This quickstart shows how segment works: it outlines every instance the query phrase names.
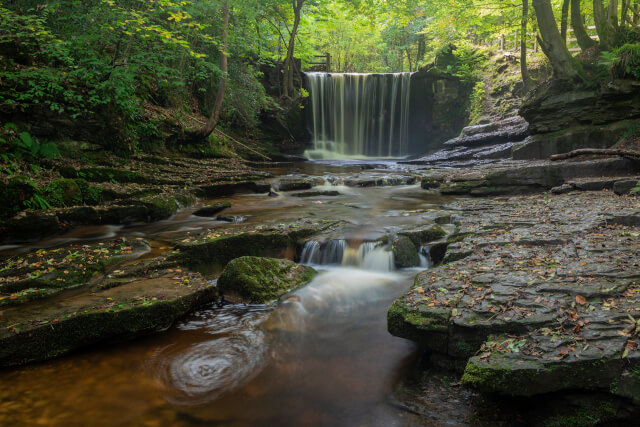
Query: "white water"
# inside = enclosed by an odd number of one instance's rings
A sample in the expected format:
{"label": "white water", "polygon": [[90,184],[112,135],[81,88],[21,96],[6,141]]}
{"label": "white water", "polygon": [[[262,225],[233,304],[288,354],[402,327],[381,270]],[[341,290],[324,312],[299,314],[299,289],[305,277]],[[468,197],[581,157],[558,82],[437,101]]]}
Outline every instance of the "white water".
{"label": "white water", "polygon": [[394,270],[394,261],[393,252],[379,242],[364,242],[356,246],[350,245],[348,241],[344,240],[331,240],[323,244],[316,241],[310,241],[305,244],[301,256],[301,263],[315,265],[339,265],[360,268],[370,271],[389,272]]}
{"label": "white water", "polygon": [[409,143],[408,138],[411,73],[377,74],[354,74],[306,73],[310,95],[311,117],[314,149],[306,151],[305,156],[315,160],[338,159],[406,157],[409,153]]}

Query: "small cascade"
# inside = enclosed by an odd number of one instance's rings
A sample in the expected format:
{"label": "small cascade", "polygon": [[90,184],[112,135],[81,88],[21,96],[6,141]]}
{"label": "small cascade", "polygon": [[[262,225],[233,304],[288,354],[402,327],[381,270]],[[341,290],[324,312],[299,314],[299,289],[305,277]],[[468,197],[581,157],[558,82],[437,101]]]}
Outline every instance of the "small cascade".
{"label": "small cascade", "polygon": [[430,247],[428,246],[422,246],[419,248],[420,266],[421,267],[426,268],[430,268],[434,265],[433,264],[430,253]]}
{"label": "small cascade", "polygon": [[384,245],[379,242],[363,242],[356,246],[350,245],[348,240],[331,240],[323,244],[317,241],[310,241],[305,244],[301,256],[301,264],[329,265],[338,265],[362,268],[373,271],[394,271],[394,262],[393,253],[387,249]]}
{"label": "small cascade", "polygon": [[307,157],[315,160],[331,158],[353,158],[372,157],[383,158],[404,157],[409,154],[409,118],[411,73],[375,74],[355,74],[306,73],[306,77],[310,95],[310,130],[313,136],[314,149],[306,152]]}

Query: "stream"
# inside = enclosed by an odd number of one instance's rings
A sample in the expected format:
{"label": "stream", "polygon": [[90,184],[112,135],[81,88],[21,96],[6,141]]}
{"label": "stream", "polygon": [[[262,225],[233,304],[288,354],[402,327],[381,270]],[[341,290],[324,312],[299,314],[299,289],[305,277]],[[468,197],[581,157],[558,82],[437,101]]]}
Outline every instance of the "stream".
{"label": "stream", "polygon": [[[106,425],[345,426],[462,425],[469,412],[464,396],[432,382],[433,389],[416,391],[424,401],[420,417],[398,397],[397,389],[408,371],[418,362],[415,344],[390,335],[386,329],[386,312],[393,300],[407,291],[420,268],[395,270],[389,253],[369,243],[401,226],[425,223],[423,216],[450,200],[426,192],[417,185],[360,188],[341,185],[341,179],[363,173],[385,175],[399,168],[395,163],[377,163],[364,172],[360,163],[297,163],[293,172],[333,179],[337,185],[324,184],[309,191],[337,190],[341,196],[300,198],[281,191],[276,198],[265,195],[237,195],[226,198],[234,206],[223,213],[238,222],[229,222],[193,216],[194,208],[184,210],[171,219],[151,224],[128,226],[79,227],[66,234],[24,246],[3,249],[15,253],[80,241],[99,240],[119,236],[144,238],[153,245],[149,258],[169,249],[168,241],[189,231],[213,227],[223,230],[239,226],[273,225],[308,218],[344,219],[350,224],[326,243],[311,242],[305,249],[302,261],[314,266],[321,273],[306,286],[286,296],[277,307],[234,305],[215,306],[190,315],[163,333],[85,351],[56,360],[2,372],[0,383],[0,425]],[[292,172],[291,168],[269,170],[279,177]]]}

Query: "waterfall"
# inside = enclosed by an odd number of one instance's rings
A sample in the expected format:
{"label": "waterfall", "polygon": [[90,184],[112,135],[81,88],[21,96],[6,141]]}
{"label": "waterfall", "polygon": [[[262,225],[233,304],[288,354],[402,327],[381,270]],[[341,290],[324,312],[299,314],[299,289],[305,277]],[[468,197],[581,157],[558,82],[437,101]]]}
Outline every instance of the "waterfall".
{"label": "waterfall", "polygon": [[313,136],[314,148],[305,153],[310,159],[345,158],[361,158],[366,157],[383,158],[406,157],[409,153],[409,118],[411,73],[375,74],[351,74],[307,73],[306,77],[310,95],[310,130]]}
{"label": "waterfall", "polygon": [[331,240],[323,244],[316,241],[312,241],[306,242],[301,255],[301,264],[330,265],[339,265],[363,268],[367,270],[376,271],[390,271],[394,270],[394,260],[392,252],[379,242],[363,242],[356,246],[350,244],[345,240]]}

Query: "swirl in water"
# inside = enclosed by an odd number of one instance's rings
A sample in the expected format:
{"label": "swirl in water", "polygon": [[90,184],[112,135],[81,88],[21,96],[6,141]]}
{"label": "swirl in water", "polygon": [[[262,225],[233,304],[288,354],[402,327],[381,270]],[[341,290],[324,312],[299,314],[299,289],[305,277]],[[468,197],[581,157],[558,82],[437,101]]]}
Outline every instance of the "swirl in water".
{"label": "swirl in water", "polygon": [[215,400],[223,394],[235,390],[259,374],[265,366],[267,351],[263,332],[258,326],[264,321],[267,311],[263,308],[250,309],[232,306],[212,311],[202,312],[199,319],[180,326],[180,329],[195,330],[204,330],[215,335],[211,340],[187,346],[175,344],[162,348],[155,352],[151,361],[152,368],[163,383],[173,390],[172,394],[166,397],[171,403],[185,405],[197,405]]}

